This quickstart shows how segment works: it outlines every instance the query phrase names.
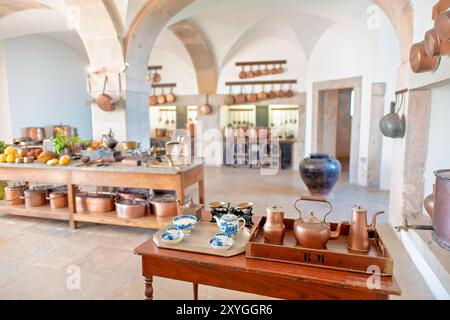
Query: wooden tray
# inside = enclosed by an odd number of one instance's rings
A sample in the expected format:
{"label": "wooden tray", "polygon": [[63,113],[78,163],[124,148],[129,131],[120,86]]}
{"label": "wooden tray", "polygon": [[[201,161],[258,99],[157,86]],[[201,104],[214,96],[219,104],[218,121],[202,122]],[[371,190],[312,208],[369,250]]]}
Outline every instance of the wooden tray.
{"label": "wooden tray", "polygon": [[232,257],[244,253],[246,250],[246,246],[250,238],[250,229],[245,228],[240,232],[233,247],[226,251],[217,250],[210,247],[209,240],[214,237],[215,234],[220,233],[217,224],[204,221],[199,221],[189,235],[185,235],[183,240],[178,244],[174,245],[165,243],[161,238],[161,236],[165,228],[162,228],[154,234],[153,239],[154,243],[160,248],[169,249],[192,252],[212,255],[226,257]]}
{"label": "wooden tray", "polygon": [[[359,253],[351,251],[344,246],[348,237],[349,225],[343,225],[341,229],[341,235],[339,239],[329,241],[326,249],[310,249],[298,246],[293,231],[293,225],[295,220],[289,219],[285,219],[284,223],[286,228],[286,232],[283,245],[273,245],[264,243],[264,236],[263,227],[267,218],[263,217],[257,225],[252,234],[246,250],[246,257],[251,258],[291,263],[334,269],[370,274],[374,273],[374,266],[378,269],[381,275],[393,276],[393,260],[384,244],[376,231],[370,234],[370,251],[367,253]],[[336,230],[337,224],[331,223],[331,229]]]}

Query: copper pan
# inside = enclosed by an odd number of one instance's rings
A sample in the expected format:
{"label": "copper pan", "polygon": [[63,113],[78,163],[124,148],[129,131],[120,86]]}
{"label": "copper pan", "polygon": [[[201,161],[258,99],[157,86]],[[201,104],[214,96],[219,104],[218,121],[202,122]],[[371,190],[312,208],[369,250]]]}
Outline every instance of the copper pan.
{"label": "copper pan", "polygon": [[105,93],[108,79],[108,75],[105,75],[105,77],[103,89],[102,94],[98,95],[96,99],[96,103],[98,107],[102,110],[106,112],[111,112],[115,110],[115,105],[111,96]]}
{"label": "copper pan", "polygon": [[239,74],[239,78],[242,79],[248,78],[247,77],[247,73],[245,71],[241,71]]}
{"label": "copper pan", "polygon": [[435,27],[439,36],[440,39],[444,41],[449,41],[450,39],[450,11],[447,11],[443,13],[439,15],[438,15],[435,21]]}
{"label": "copper pan", "polygon": [[160,104],[164,104],[166,101],[166,96],[163,94],[162,94],[158,96],[157,99],[157,103]]}
{"label": "copper pan", "polygon": [[156,106],[157,104],[157,96],[151,96],[149,99],[149,105],[152,106]]}
{"label": "copper pan", "polygon": [[77,212],[82,211],[86,213],[92,212],[99,213],[112,212],[115,208],[115,204],[113,196],[109,194],[89,193],[78,193],[76,196],[76,206]]}
{"label": "copper pan", "polygon": [[229,106],[234,104],[235,100],[235,98],[231,95],[229,95],[225,97],[225,104]]}
{"label": "copper pan", "polygon": [[441,40],[439,36],[436,28],[434,28],[428,31],[427,31],[425,35],[424,46],[426,54],[430,57],[437,57],[441,56],[450,55],[450,41]]}
{"label": "copper pan", "polygon": [[424,41],[413,45],[410,50],[410,62],[411,68],[414,73],[418,73],[435,71],[439,65],[440,58],[436,57],[430,57],[426,54],[425,49]]}

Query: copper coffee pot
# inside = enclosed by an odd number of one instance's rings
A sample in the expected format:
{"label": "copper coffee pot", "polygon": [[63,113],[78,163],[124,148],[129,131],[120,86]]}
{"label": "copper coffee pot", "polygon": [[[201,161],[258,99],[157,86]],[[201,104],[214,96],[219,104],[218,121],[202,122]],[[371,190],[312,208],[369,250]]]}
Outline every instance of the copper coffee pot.
{"label": "copper coffee pot", "polygon": [[284,212],[282,208],[278,206],[274,205],[266,209],[267,214],[266,221],[263,228],[264,234],[265,243],[279,245],[283,244],[283,241],[285,233],[284,216]]}
{"label": "copper coffee pot", "polygon": [[376,224],[376,220],[377,216],[385,213],[382,211],[378,212],[373,215],[371,224],[367,226],[367,210],[359,206],[354,206],[352,210],[352,219],[349,231],[348,242],[347,240],[346,246],[348,249],[359,252],[367,252],[370,250],[369,233],[375,231]]}

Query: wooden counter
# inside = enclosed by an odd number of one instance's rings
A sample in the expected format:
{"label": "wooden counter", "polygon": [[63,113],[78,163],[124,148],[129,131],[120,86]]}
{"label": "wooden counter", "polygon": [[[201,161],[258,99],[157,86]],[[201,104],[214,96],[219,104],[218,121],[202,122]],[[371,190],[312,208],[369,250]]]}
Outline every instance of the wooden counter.
{"label": "wooden counter", "polygon": [[179,168],[159,167],[150,168],[125,166],[117,163],[106,167],[98,167],[94,165],[89,167],[79,167],[80,162],[74,162],[67,166],[50,166],[38,163],[28,164],[0,164],[0,181],[25,182],[48,184],[67,185],[69,202],[69,208],[52,210],[49,205],[28,209],[23,206],[7,206],[5,201],[0,201],[0,213],[60,220],[64,220],[69,222],[70,227],[75,228],[77,221],[156,229],[171,223],[172,218],[159,218],[153,215],[137,219],[121,219],[117,217],[115,212],[105,213],[77,213],[75,202],[75,186],[79,185],[102,186],[124,188],[134,188],[168,190],[175,190],[177,198],[181,203],[185,203],[185,189],[197,183],[199,188],[199,203],[204,206],[204,174],[202,165],[179,166]]}

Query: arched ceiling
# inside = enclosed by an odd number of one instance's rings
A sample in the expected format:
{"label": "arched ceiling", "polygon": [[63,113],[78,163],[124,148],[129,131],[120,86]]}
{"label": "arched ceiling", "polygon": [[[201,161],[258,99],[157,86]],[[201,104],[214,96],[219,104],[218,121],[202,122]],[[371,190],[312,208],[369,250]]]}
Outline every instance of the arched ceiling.
{"label": "arched ceiling", "polygon": [[50,9],[49,7],[42,3],[36,1],[30,0],[2,0],[0,3],[0,18],[4,17],[11,14],[22,11],[36,9]]}

